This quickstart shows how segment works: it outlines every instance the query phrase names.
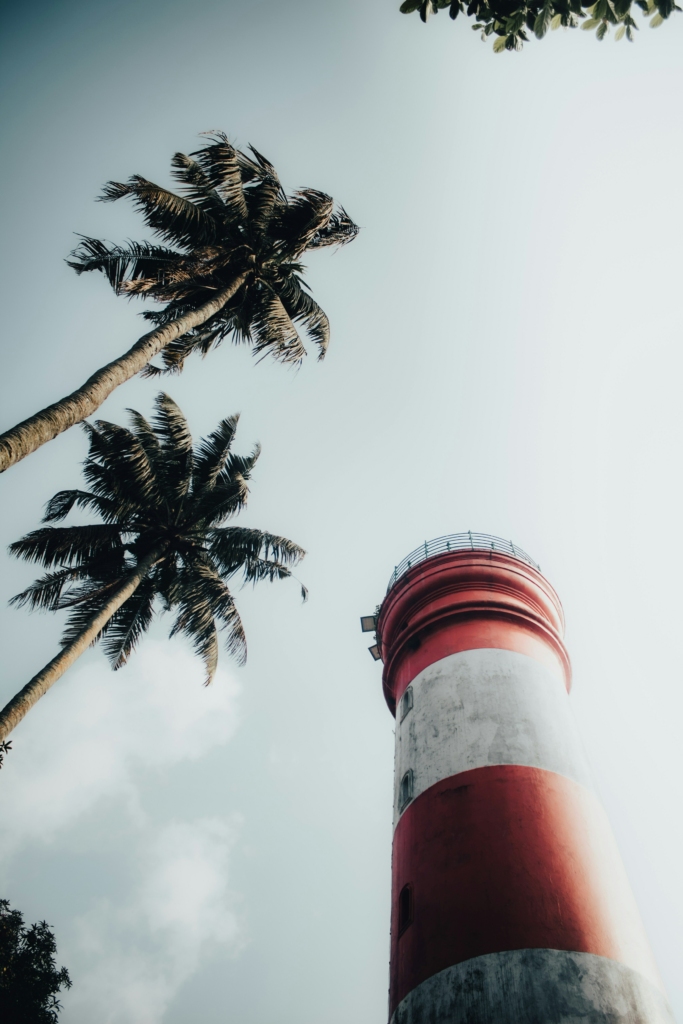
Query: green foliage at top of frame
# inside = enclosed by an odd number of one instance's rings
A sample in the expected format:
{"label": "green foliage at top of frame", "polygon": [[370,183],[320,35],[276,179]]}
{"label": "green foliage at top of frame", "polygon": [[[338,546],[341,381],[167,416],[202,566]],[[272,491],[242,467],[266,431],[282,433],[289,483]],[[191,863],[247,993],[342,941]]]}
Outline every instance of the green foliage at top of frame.
{"label": "green foliage at top of frame", "polygon": [[492,36],[494,52],[521,50],[531,34],[542,40],[549,29],[568,28],[595,29],[596,37],[601,41],[614,28],[616,41],[625,38],[633,42],[633,31],[639,29],[633,16],[635,5],[642,9],[650,27],[656,28],[675,11],[683,9],[672,0],[598,0],[590,5],[582,4],[580,0],[515,0],[458,0],[404,0],[399,10],[406,15],[418,11],[422,21],[426,22],[431,14],[448,8],[451,19],[456,19],[460,13],[476,18],[473,30],[480,31],[483,41]]}

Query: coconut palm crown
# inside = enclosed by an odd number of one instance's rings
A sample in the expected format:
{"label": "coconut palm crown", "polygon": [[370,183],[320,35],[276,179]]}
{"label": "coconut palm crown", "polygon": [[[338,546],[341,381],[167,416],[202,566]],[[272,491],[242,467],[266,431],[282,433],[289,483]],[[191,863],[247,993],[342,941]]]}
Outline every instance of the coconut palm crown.
{"label": "coconut palm crown", "polygon": [[51,570],[12,600],[14,604],[49,610],[70,609],[61,652],[0,713],[0,742],[32,706],[89,645],[99,640],[115,670],[121,667],[152,622],[157,604],[176,615],[170,635],[185,634],[205,664],[207,684],[213,679],[217,664],[220,631],[227,651],[239,661],[246,659],[246,638],[228,581],[240,576],[246,583],[287,578],[305,552],[291,540],[255,529],[225,524],[246,506],[249,481],[260,450],[257,446],[249,456],[237,455],[231,450],[239,417],[224,418],[215,431],[194,447],[184,414],[166,394],[159,395],[152,424],[131,409],[132,429],[103,421],[84,425],[89,437],[89,453],[83,468],[89,490],[62,490],[49,501],[43,522],[58,523],[78,507],[100,521],[71,526],[46,525],[11,545],[11,553]]}
{"label": "coconut palm crown", "polygon": [[164,368],[177,371],[190,351],[205,352],[228,336],[251,343],[257,354],[267,353],[284,362],[300,362],[307,352],[296,326],[301,326],[318,348],[319,359],[326,354],[330,332],[328,317],[305,289],[300,260],[305,251],[348,243],[359,231],[342,207],[335,210],[333,198],[313,188],[302,189],[289,198],[283,189],[273,165],[252,146],[249,155],[233,147],[223,133],[215,133],[208,145],[189,156],[177,152],[172,160],[172,174],[179,185],[179,195],[134,174],[126,183],[109,182],[100,198],[107,202],[130,196],[149,228],[173,248],[144,242],[113,247],[93,238],[83,238],[68,264],[79,272],[101,270],[117,293],[159,300],[165,307],[142,314],[155,325],[163,325],[203,303],[236,280],[244,281],[225,306],[199,327],[187,332],[163,351]]}
{"label": "coconut palm crown", "polygon": [[[226,338],[250,344],[256,356],[271,355],[282,363],[299,364],[306,354],[305,337],[316,346],[319,358],[325,357],[331,331],[327,316],[305,288],[301,259],[307,251],[346,244],[356,236],[359,228],[328,194],[308,187],[287,196],[272,164],[253,147],[248,154],[233,147],[224,133],[215,133],[206,145],[190,156],[178,152],[172,159],[172,173],[179,185],[176,193],[135,174],[126,183],[108,182],[100,199],[109,202],[129,196],[158,240],[115,245],[84,236],[68,261],[77,272],[102,271],[118,294],[155,300],[163,306],[142,313],[154,327],[121,356],[96,371],[81,387],[0,435],[0,473],[63,431],[93,414],[115,388],[141,371],[149,375],[165,371],[180,371],[190,352],[206,353]],[[161,368],[150,362],[161,353]]]}

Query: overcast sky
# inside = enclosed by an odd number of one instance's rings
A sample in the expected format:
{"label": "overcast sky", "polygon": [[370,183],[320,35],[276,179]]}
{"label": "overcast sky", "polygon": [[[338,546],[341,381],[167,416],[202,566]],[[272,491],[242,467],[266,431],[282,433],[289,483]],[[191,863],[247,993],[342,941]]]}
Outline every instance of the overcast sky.
{"label": "overcast sky", "polygon": [[[143,333],[138,307],[116,298],[98,276],[77,277],[63,262],[78,231],[115,240],[149,236],[129,207],[93,203],[104,181],[138,173],[167,184],[171,154],[196,148],[198,132],[221,127],[239,146],[252,142],[274,162],[286,187],[314,186],[340,200],[363,228],[353,246],[309,258],[309,280],[334,329],[328,359],[292,372],[228,345],[164,383],[200,435],[240,409],[239,445],[264,444],[244,522],[287,535],[310,551],[300,573],[312,595],[302,607],[294,583],[239,594],[249,642],[249,665],[237,670],[225,656],[212,689],[182,641],[167,642],[163,619],[125,670],[113,675],[99,651],[89,652],[18,728],[0,783],[0,892],[33,920],[51,922],[75,986],[63,999],[62,1024],[379,1024],[387,1010],[393,724],[357,618],[381,601],[393,565],[426,538],[472,528],[512,538],[537,560],[564,602],[574,673],[573,705],[676,1013],[683,1020],[683,878],[681,870],[682,551],[681,279],[683,218],[683,17],[639,34],[633,45],[560,31],[516,54],[494,55],[463,20],[402,18],[396,0],[107,0],[5,5],[2,68],[3,429],[68,391]],[[57,489],[78,484],[85,437],[74,429],[2,476],[1,548],[38,523],[44,503]],[[57,618],[4,610],[0,622],[3,656],[0,699],[6,701],[54,654],[61,626]],[[128,405],[150,413],[155,383],[135,380],[113,394],[102,414],[122,423]],[[0,599],[4,602],[36,574],[3,555]]]}

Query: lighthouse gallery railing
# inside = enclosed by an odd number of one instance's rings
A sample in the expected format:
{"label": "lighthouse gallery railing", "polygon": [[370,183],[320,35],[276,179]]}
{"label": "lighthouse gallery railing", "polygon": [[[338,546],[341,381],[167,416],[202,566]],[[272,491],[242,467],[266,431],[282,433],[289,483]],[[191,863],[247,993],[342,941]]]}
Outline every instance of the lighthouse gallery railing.
{"label": "lighthouse gallery railing", "polygon": [[387,587],[387,593],[398,580],[414,566],[432,557],[449,551],[468,550],[482,550],[502,553],[514,557],[540,571],[540,567],[526,552],[511,541],[496,536],[468,531],[469,532],[447,535],[428,541],[413,551],[396,566]]}

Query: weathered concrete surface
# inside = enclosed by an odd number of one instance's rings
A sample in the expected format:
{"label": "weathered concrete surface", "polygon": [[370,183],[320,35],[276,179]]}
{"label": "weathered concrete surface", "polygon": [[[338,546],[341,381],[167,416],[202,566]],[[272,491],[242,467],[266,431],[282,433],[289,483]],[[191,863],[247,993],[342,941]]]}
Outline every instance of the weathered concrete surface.
{"label": "weathered concrete surface", "polygon": [[673,1015],[664,995],[637,972],[617,962],[595,955],[546,949],[521,949],[477,957],[441,971],[413,989],[397,1008],[391,1019],[391,1024],[675,1024]]}
{"label": "weathered concrete surface", "polygon": [[401,779],[409,768],[413,773],[413,799],[444,778],[479,767],[510,764],[540,768],[567,776],[591,788],[591,776],[563,680],[559,675],[533,658],[510,650],[476,649],[450,655],[422,670],[412,682],[413,706],[402,722],[397,716],[394,809],[394,824],[399,818],[399,790]]}

